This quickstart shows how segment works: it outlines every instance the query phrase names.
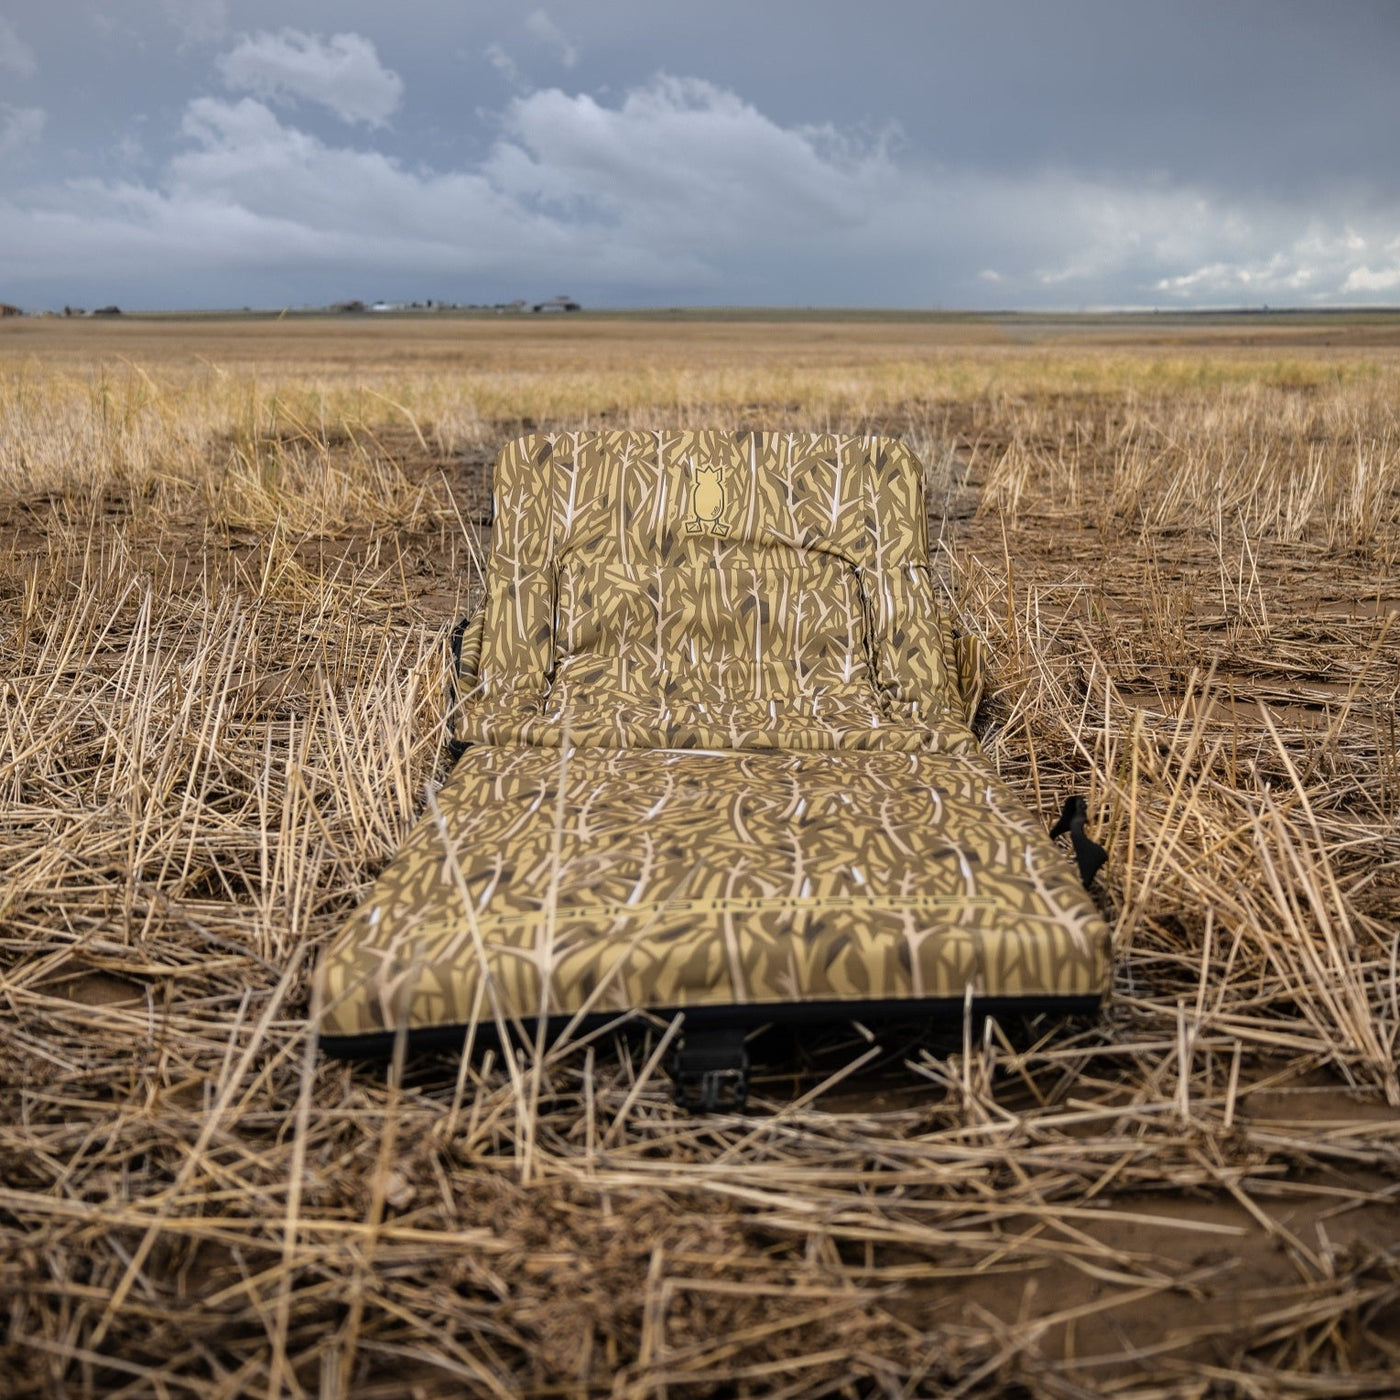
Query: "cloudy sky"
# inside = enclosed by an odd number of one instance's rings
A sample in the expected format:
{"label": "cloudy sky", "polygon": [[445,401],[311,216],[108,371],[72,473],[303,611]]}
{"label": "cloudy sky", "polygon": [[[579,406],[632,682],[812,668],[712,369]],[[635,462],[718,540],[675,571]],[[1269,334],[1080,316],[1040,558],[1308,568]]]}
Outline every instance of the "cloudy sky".
{"label": "cloudy sky", "polygon": [[830,0],[395,0],[0,0],[0,298],[33,309],[70,303],[157,307],[305,305],[352,297],[487,302],[569,293],[592,305],[809,305],[944,308],[1400,304],[1400,8],[1393,0],[1319,4],[1280,0]]}

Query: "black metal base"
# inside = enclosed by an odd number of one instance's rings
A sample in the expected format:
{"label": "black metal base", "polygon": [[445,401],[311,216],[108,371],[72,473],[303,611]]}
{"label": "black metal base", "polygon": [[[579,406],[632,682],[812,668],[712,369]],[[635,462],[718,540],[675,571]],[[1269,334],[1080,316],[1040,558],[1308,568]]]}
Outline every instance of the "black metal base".
{"label": "black metal base", "polygon": [[744,1029],[726,1027],[687,1032],[669,1067],[675,1087],[675,1101],[679,1107],[694,1113],[742,1110],[747,1100],[750,1063]]}
{"label": "black metal base", "polygon": [[[796,1026],[859,1021],[863,1023],[922,1020],[960,1024],[967,1005],[962,997],[774,1002],[637,1010],[628,1021],[635,1028],[683,1015],[686,1037],[710,1030],[735,1030],[747,1033],[765,1025]],[[973,998],[970,1012],[978,1020],[987,1016],[1092,1015],[1103,1005],[1100,995]],[[393,1053],[396,1035],[393,1029],[349,1036],[319,1036],[319,1047],[337,1058],[386,1059]],[[461,1050],[469,1027],[463,1024],[410,1028],[407,1033],[409,1051]],[[617,1012],[600,1012],[584,1017],[577,1028],[581,1035],[626,1018]],[[499,1041],[496,1023],[487,1021],[478,1025],[475,1042],[482,1049]],[[545,1039],[552,1040],[574,1021],[572,1015],[548,1017]],[[533,1017],[520,1023],[524,1032],[532,1039],[539,1029]]]}

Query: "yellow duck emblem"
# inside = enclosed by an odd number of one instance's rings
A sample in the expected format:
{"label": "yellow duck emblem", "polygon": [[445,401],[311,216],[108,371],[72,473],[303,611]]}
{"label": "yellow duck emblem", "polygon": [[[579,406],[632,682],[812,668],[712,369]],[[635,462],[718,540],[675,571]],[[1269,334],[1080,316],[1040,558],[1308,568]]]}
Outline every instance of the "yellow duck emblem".
{"label": "yellow duck emblem", "polygon": [[697,466],[695,470],[695,482],[692,492],[692,503],[693,518],[687,520],[686,528],[689,533],[702,533],[707,523],[715,536],[725,536],[730,528],[719,521],[725,502],[722,478],[722,468],[714,467],[709,468]]}

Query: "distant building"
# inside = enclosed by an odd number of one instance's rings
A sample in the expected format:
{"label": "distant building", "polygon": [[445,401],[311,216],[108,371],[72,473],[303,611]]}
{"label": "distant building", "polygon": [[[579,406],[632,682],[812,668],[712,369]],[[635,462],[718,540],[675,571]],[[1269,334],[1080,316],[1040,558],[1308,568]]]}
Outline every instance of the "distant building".
{"label": "distant building", "polygon": [[361,300],[356,299],[335,303],[330,308],[331,312],[342,313],[360,313],[366,310],[365,303]]}
{"label": "distant building", "polygon": [[121,309],[116,305],[108,305],[108,306],[97,308],[90,314],[93,316],[100,316],[104,317],[119,316],[122,314]]}
{"label": "distant building", "polygon": [[535,304],[531,308],[534,313],[551,312],[577,312],[582,309],[580,304],[569,297],[561,295]]}
{"label": "distant building", "polygon": [[0,318],[21,316],[24,314],[19,307],[5,303],[0,303]]}

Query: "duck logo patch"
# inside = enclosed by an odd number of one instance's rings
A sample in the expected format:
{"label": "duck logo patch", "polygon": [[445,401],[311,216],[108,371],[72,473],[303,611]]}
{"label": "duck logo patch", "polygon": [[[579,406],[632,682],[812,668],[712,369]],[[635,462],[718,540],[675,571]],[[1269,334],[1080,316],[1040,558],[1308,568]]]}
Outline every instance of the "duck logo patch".
{"label": "duck logo patch", "polygon": [[695,470],[695,483],[692,488],[691,499],[692,515],[686,521],[686,532],[693,534],[703,533],[707,526],[712,534],[723,537],[729,533],[729,527],[721,522],[719,518],[724,509],[725,499],[723,484],[723,469],[718,467],[707,468],[696,465]]}

